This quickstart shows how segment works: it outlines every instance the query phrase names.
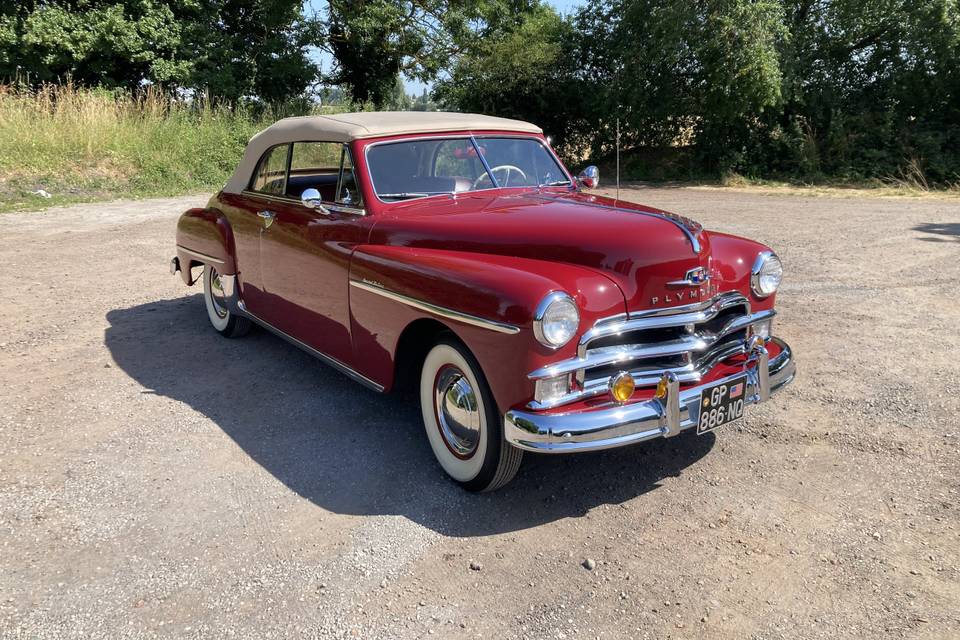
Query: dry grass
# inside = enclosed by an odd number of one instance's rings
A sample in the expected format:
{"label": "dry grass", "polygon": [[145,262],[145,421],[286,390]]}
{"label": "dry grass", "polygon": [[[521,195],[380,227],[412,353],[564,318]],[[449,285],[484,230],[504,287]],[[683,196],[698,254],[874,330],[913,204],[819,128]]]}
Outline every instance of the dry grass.
{"label": "dry grass", "polygon": [[[177,101],[150,89],[136,97],[97,90],[78,89],[68,85],[47,85],[36,91],[22,91],[5,85],[0,87],[0,211],[33,208],[66,202],[125,196],[169,195],[217,188],[233,169],[249,137],[266,124],[267,118],[253,119],[246,112],[210,107],[204,102]],[[48,199],[31,193],[41,189],[53,195]]]}
{"label": "dry grass", "polygon": [[960,198],[960,182],[945,188],[934,188],[929,185],[917,163],[912,160],[905,165],[898,176],[855,183],[832,182],[804,184],[782,181],[750,179],[735,173],[725,175],[718,183],[692,183],[684,185],[692,188],[737,190],[782,195],[799,195],[833,197],[896,197],[919,198]]}
{"label": "dry grass", "polygon": [[[56,204],[124,197],[160,196],[214,190],[222,185],[235,167],[250,136],[277,119],[271,112],[253,116],[249,111],[210,107],[208,101],[181,101],[149,89],[137,96],[98,90],[80,89],[68,85],[47,85],[34,92],[0,84],[0,211],[37,209]],[[897,197],[960,197],[960,185],[943,191],[929,188],[917,161],[906,165],[900,175],[866,184],[800,185],[782,182],[752,180],[733,174],[715,183],[682,183],[685,187],[838,197],[890,196]],[[40,190],[52,194],[49,199],[33,193]]]}

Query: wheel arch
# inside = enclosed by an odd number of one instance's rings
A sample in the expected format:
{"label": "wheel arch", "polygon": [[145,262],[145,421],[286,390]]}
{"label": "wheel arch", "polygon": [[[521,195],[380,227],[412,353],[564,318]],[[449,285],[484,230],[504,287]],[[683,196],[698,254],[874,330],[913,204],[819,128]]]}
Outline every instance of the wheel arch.
{"label": "wheel arch", "polygon": [[416,392],[421,368],[428,353],[438,342],[442,336],[449,336],[456,340],[466,348],[470,349],[452,327],[434,318],[424,317],[412,321],[403,330],[398,339],[394,359],[394,384],[392,390],[400,392]]}
{"label": "wheel arch", "polygon": [[227,218],[219,209],[208,207],[188,209],[178,219],[176,235],[177,253],[182,278],[187,285],[193,285],[200,277],[193,277],[193,269],[206,263],[213,264],[222,275],[236,275],[238,270],[233,230]]}

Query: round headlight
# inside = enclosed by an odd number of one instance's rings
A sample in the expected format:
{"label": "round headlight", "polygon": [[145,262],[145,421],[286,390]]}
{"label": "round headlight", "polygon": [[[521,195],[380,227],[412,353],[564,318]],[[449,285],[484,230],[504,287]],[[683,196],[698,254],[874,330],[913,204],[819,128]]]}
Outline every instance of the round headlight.
{"label": "round headlight", "polygon": [[781,261],[773,252],[765,251],[759,254],[754,263],[751,273],[751,288],[755,295],[762,298],[770,295],[777,291],[782,279],[783,270]]}
{"label": "round headlight", "polygon": [[535,335],[538,341],[547,346],[555,349],[561,347],[574,337],[579,326],[579,313],[576,303],[568,294],[561,292],[552,292],[543,299],[538,306],[535,315],[533,325]]}

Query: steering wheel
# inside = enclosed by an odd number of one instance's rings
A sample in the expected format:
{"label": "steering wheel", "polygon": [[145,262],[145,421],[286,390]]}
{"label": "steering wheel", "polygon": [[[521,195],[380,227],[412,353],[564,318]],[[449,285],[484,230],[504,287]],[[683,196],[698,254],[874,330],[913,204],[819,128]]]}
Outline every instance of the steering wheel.
{"label": "steering wheel", "polygon": [[[490,173],[494,174],[499,171],[505,171],[506,173],[503,181],[499,186],[504,187],[509,186],[509,180],[511,172],[518,172],[525,183],[527,180],[527,176],[520,168],[513,165],[509,165],[505,164],[494,167],[490,170]],[[475,180],[471,189],[477,189],[481,182],[484,180],[490,181],[490,176],[484,173]]]}

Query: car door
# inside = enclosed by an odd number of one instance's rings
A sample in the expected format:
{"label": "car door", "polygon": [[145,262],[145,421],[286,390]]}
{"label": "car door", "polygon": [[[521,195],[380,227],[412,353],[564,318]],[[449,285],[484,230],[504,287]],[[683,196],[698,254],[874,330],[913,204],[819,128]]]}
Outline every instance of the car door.
{"label": "car door", "polygon": [[[349,148],[344,144],[328,142],[295,142],[292,146],[284,197],[271,201],[272,222],[260,233],[260,254],[263,283],[269,302],[261,317],[275,327],[313,348],[346,363],[352,360],[348,290],[348,274],[351,252],[361,238],[364,210],[354,179]],[[300,198],[306,189],[318,189],[323,204],[316,208],[307,207]]]}
{"label": "car door", "polygon": [[234,194],[223,192],[219,194],[219,207],[229,221],[235,245],[241,296],[248,310],[257,317],[262,317],[270,307],[270,301],[264,286],[261,264],[261,235],[270,221],[268,216],[276,199],[283,197],[286,189],[286,175],[290,149],[290,144],[282,144],[269,148],[260,159],[247,187],[242,193]]}

